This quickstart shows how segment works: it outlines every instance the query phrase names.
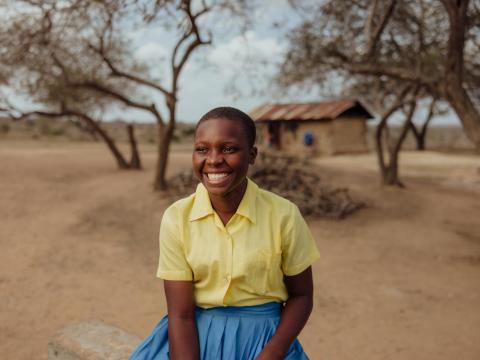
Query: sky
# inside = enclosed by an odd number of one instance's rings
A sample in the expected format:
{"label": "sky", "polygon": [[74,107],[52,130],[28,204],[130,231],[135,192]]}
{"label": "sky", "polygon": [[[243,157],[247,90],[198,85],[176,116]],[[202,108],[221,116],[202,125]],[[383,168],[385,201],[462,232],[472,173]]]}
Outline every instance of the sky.
{"label": "sky", "polygon": [[[299,88],[282,91],[275,87],[273,80],[279,65],[288,47],[287,36],[290,30],[300,23],[301,18],[286,0],[259,1],[251,18],[251,24],[246,31],[239,31],[232,21],[216,24],[212,45],[202,48],[191,57],[181,75],[178,108],[178,120],[185,122],[195,122],[205,113],[216,106],[234,106],[248,113],[256,107],[268,103],[300,102],[319,101],[324,99],[315,89]],[[161,73],[162,60],[169,57],[169,39],[164,37],[165,29],[153,29],[146,31],[132,31],[130,35],[136,49],[135,56],[136,60],[149,63],[154,70],[152,76],[165,78],[167,73]],[[451,112],[435,118],[435,124],[460,124],[455,115]],[[147,114],[133,111],[126,114],[137,121],[154,121]],[[428,102],[419,106],[417,121],[421,123],[427,114]],[[393,117],[392,122],[401,122],[403,118],[398,115]],[[157,97],[157,103],[163,104],[162,97]]]}
{"label": "sky", "polygon": [[[274,75],[287,47],[285,37],[287,32],[299,22],[299,18],[286,1],[280,0],[262,1],[252,15],[252,25],[244,31],[239,30],[236,24],[216,24],[216,33],[222,36],[213,36],[213,44],[200,49],[193,54],[181,75],[178,108],[178,120],[188,122],[194,122],[211,109],[218,106],[233,106],[247,112],[267,102],[310,101],[318,100],[318,96],[312,91],[305,91],[287,96],[279,91],[270,91]],[[167,74],[161,72],[163,59],[167,58],[170,52],[168,46],[168,39],[162,38],[164,30],[155,28],[148,31],[132,31],[130,34],[132,41],[136,45],[135,56],[138,61],[146,62],[152,65],[152,76],[165,79]],[[136,113],[137,119],[142,121],[149,120],[148,114]],[[281,23],[280,27],[271,26],[275,23]],[[158,103],[163,103],[159,96]]]}
{"label": "sky", "polygon": [[[177,108],[177,120],[185,122],[195,122],[205,113],[216,106],[234,106],[248,113],[264,103],[296,101],[317,101],[319,96],[313,91],[307,90],[292,92],[288,95],[271,84],[287,47],[286,37],[290,29],[300,22],[301,18],[292,8],[287,0],[251,0],[255,5],[248,17],[250,26],[245,27],[244,18],[228,16],[218,19],[206,18],[206,25],[212,29],[212,44],[195,49],[179,77],[179,89]],[[133,62],[149,64],[151,79],[158,79],[163,86],[169,88],[169,57],[178,37],[172,32],[168,32],[163,25],[154,23],[147,27],[136,28],[134,19],[122,23],[122,32],[133,50]],[[156,120],[147,112],[119,106],[100,112],[104,120],[119,119],[136,122],[152,122]],[[140,94],[145,103],[154,102],[166,119],[165,100],[160,93],[143,87]],[[18,108],[26,110],[37,110],[41,107],[7,88],[2,90]]]}
{"label": "sky", "polygon": [[[316,90],[305,88],[292,88],[284,92],[274,85],[273,81],[288,46],[287,35],[301,21],[301,17],[291,6],[287,0],[258,1],[249,17],[250,25],[244,30],[239,29],[242,22],[239,18],[225,17],[221,19],[206,19],[207,25],[213,29],[212,45],[199,47],[193,53],[180,76],[177,109],[177,120],[184,122],[195,122],[205,113],[216,106],[233,106],[247,112],[266,103],[278,103],[320,101],[324,99]],[[135,28],[133,21],[123,31],[133,50],[133,62],[149,64],[151,79],[160,79],[162,84],[168,84],[168,60],[175,38],[171,33],[166,32],[165,28],[154,24],[147,28]],[[154,122],[153,117],[146,112],[122,108],[115,108],[101,115],[107,120],[119,119],[136,122]],[[147,101],[154,101],[165,116],[164,100],[161,95],[145,88],[141,96]],[[458,124],[457,117],[450,113],[434,120],[436,124]],[[423,119],[427,104],[420,109],[419,119]],[[17,98],[18,103],[28,103],[28,101]]]}

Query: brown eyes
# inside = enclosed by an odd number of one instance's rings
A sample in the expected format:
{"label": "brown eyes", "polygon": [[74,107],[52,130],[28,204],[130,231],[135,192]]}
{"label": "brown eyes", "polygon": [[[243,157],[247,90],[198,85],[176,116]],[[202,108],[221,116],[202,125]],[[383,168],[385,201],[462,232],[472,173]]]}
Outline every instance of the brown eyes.
{"label": "brown eyes", "polygon": [[232,147],[225,147],[221,150],[225,153],[232,153],[236,151],[236,148]]}
{"label": "brown eyes", "polygon": [[195,148],[195,152],[200,153],[202,154],[207,152],[207,149],[202,147],[198,148]]}
{"label": "brown eyes", "polygon": [[[236,147],[228,146],[224,146],[226,147],[222,147],[221,152],[224,153],[228,154],[236,152],[238,150]],[[205,154],[210,150],[206,147],[196,147],[195,150],[196,153],[203,154]]]}

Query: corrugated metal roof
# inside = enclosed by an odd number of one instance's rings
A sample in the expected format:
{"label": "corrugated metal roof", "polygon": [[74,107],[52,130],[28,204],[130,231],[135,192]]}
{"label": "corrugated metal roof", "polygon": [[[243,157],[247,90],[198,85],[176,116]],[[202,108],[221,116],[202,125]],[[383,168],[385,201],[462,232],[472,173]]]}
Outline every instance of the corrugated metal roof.
{"label": "corrugated metal roof", "polygon": [[359,101],[351,99],[342,99],[340,100],[336,100],[311,103],[270,104],[263,105],[250,112],[250,116],[256,121],[270,121],[293,120],[333,120],[348,110],[359,107],[361,111],[364,111],[367,118],[374,118]]}

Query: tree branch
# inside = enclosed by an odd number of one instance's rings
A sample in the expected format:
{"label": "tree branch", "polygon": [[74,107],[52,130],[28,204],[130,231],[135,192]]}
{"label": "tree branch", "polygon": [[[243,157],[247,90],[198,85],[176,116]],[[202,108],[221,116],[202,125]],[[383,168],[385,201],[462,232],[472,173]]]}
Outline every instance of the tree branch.
{"label": "tree branch", "polygon": [[428,82],[420,77],[420,76],[404,68],[391,66],[386,66],[379,64],[359,62],[351,62],[345,64],[345,67],[349,72],[358,74],[379,76],[384,75],[395,79],[412,82],[419,83],[423,85],[428,85]]}
{"label": "tree branch", "polygon": [[450,80],[457,80],[461,85],[463,78],[464,59],[465,29],[467,22],[467,12],[469,0],[441,0],[442,3],[448,15],[450,24],[449,29],[449,34],[445,68],[446,74],[446,78]]}
{"label": "tree branch", "polygon": [[[183,0],[180,6],[180,10],[184,12],[189,21],[189,28],[178,41],[174,48],[171,59],[172,85],[171,93],[176,96],[178,89],[178,78],[184,66],[194,49],[202,45],[210,44],[212,40],[202,40],[197,24],[197,19],[212,9],[202,2],[204,8],[195,14],[192,13],[191,8],[191,0]],[[176,102],[171,99],[167,99],[167,105],[171,113],[170,123],[174,123],[175,119],[172,115],[175,111]],[[177,61],[177,56],[183,44],[193,37],[193,41],[188,45],[183,53]]]}
{"label": "tree branch", "polygon": [[128,98],[122,94],[116,91],[95,82],[89,81],[83,82],[72,82],[67,84],[74,88],[84,88],[94,90],[100,92],[113,98],[129,106],[139,109],[147,111],[153,114],[158,122],[164,122],[161,115],[156,108],[154,104],[149,105],[140,103],[132,100]]}
{"label": "tree branch", "polygon": [[[198,18],[207,13],[211,8],[204,4],[204,8],[195,14],[192,13],[191,8],[191,0],[183,0],[180,7],[187,17],[189,21],[189,30],[186,31],[182,37],[177,43],[174,49],[172,56],[172,68],[174,76],[174,83],[184,65],[188,59],[191,53],[197,46],[210,44],[212,40],[204,40],[202,39],[198,29],[197,22]],[[178,52],[180,48],[193,34],[194,39],[186,49],[178,62],[176,60]]]}
{"label": "tree branch", "polygon": [[106,55],[104,49],[103,40],[100,47],[97,47],[90,43],[87,43],[87,46],[101,57],[103,62],[107,65],[111,72],[111,76],[116,77],[120,77],[125,78],[142,85],[150,87],[159,91],[165,95],[169,97],[174,96],[170,92],[160,85],[151,81],[125,72],[117,68],[113,63],[110,58]]}
{"label": "tree branch", "polygon": [[398,153],[408,132],[409,127],[410,129],[410,125],[412,122],[413,115],[415,112],[417,103],[415,99],[413,98],[408,102],[409,108],[409,110],[406,116],[405,122],[402,127],[401,130],[400,135],[396,142],[394,148],[391,150],[395,153]]}
{"label": "tree branch", "polygon": [[429,111],[427,115],[427,117],[421,129],[420,135],[424,137],[430,122],[434,116],[435,104],[436,106],[437,99],[435,98],[433,98],[431,102],[429,107]]}
{"label": "tree branch", "polygon": [[388,6],[380,20],[379,24],[372,33],[373,18],[374,18],[378,3],[375,0],[370,12],[368,21],[371,23],[368,26],[368,32],[367,45],[365,59],[371,59],[375,52],[380,38],[383,32],[388,21],[393,13],[396,4],[396,0],[391,0]]}
{"label": "tree branch", "polygon": [[364,30],[364,35],[366,40],[367,38],[367,45],[365,53],[368,53],[370,39],[371,37],[372,31],[374,24],[374,18],[377,11],[378,4],[378,0],[373,0],[371,3],[370,8],[367,19],[365,23]]}
{"label": "tree branch", "polygon": [[387,122],[391,115],[400,108],[404,106],[406,103],[404,100],[408,93],[412,89],[412,85],[405,85],[401,90],[395,102],[384,112],[378,125],[375,134],[377,153],[377,157],[382,174],[386,171],[383,146],[382,139],[383,132],[387,124]]}

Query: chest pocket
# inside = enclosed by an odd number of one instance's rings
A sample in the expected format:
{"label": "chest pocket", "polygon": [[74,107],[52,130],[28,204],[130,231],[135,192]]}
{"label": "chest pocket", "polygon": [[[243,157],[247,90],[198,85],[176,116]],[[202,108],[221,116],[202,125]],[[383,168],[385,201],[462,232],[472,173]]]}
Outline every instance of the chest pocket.
{"label": "chest pocket", "polygon": [[261,250],[246,257],[243,264],[245,276],[245,285],[247,286],[248,290],[256,294],[263,295],[267,294],[268,292],[281,286],[283,279],[283,274],[281,270],[281,253],[275,253],[265,250]]}

